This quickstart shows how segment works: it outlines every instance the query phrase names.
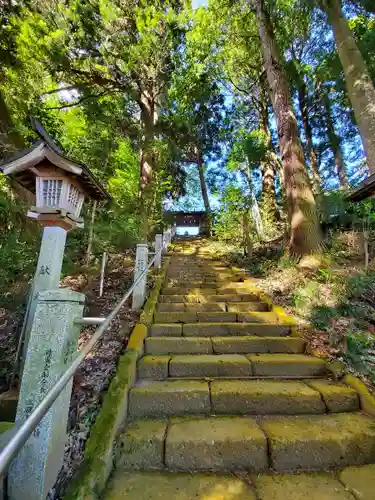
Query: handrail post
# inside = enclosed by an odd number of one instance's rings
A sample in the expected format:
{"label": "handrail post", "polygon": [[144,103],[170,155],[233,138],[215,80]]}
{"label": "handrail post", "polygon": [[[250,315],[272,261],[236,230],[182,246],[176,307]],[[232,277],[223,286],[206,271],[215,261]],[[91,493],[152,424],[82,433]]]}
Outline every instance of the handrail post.
{"label": "handrail post", "polygon": [[[136,257],[134,275],[134,280],[135,282],[147,267],[148,265],[148,245],[143,243],[137,244],[136,251]],[[134,289],[132,299],[132,310],[136,311],[140,310],[144,302],[145,298],[147,279],[147,273],[145,273]]]}
{"label": "handrail post", "polygon": [[104,277],[106,262],[107,256],[105,251],[104,250],[102,257],[101,269],[100,278],[100,284],[99,297],[102,297],[103,293],[104,283]]}
{"label": "handrail post", "polygon": [[[41,291],[36,298],[36,306],[29,339],[17,410],[16,423],[21,423],[26,420],[43,397],[64,373],[71,362],[76,350],[80,327],[75,324],[75,319],[82,316],[84,305],[84,295],[67,289]],[[8,495],[10,500],[44,500],[48,492],[55,482],[63,461],[72,384],[71,379],[13,461],[9,470],[8,485]]]}
{"label": "handrail post", "polygon": [[158,269],[161,267],[162,254],[161,250],[162,250],[163,243],[162,238],[163,240],[163,235],[159,233],[155,235],[155,268]]}

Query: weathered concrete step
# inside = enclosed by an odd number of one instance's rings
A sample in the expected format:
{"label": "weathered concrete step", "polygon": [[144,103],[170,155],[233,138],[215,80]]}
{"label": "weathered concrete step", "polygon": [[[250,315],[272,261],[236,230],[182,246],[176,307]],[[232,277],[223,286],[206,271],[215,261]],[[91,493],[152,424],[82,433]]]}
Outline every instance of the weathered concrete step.
{"label": "weathered concrete step", "polygon": [[335,412],[354,411],[359,409],[359,402],[357,393],[349,387],[339,384],[331,384],[330,398],[328,398],[329,406],[325,404],[326,387],[321,391],[313,389],[308,383],[301,382],[264,380],[216,380],[211,382],[191,380],[177,380],[155,381],[144,380],[139,382],[130,390],[129,403],[129,418],[160,417],[200,414],[277,415],[322,414],[330,410],[333,406]]}
{"label": "weathered concrete step", "polygon": [[161,323],[152,325],[150,329],[150,336],[155,337],[165,336],[172,337],[179,337],[183,336],[188,337],[206,337],[229,336],[247,336],[245,335],[265,337],[267,336],[280,337],[284,337],[290,335],[290,327],[281,323],[265,324],[267,323],[251,323],[245,322],[241,323],[213,322],[208,323],[191,323],[181,324]]}
{"label": "weathered concrete step", "polygon": [[222,295],[224,294],[206,295],[195,295],[191,294],[187,295],[159,295],[159,303],[197,303],[218,302],[236,302],[243,301],[241,302],[259,301],[259,294],[242,292],[240,293]]}
{"label": "weathered concrete step", "polygon": [[243,477],[231,474],[213,473],[180,473],[163,471],[145,472],[135,472],[115,471],[108,488],[104,495],[102,500],[118,500],[123,497],[129,500],[155,500],[160,498],[182,500],[287,500],[305,500],[308,495],[308,500],[374,500],[375,482],[375,464],[356,467],[347,467],[337,475],[333,473],[319,472],[292,474],[257,474],[250,483],[247,476]]}
{"label": "weathered concrete step", "polygon": [[273,312],[247,312],[243,313],[229,312],[195,312],[191,311],[187,312],[160,312],[156,311],[154,314],[154,323],[189,323],[198,322],[202,323],[213,322],[253,322],[274,324],[281,323],[279,316]]}
{"label": "weathered concrete step", "polygon": [[154,355],[161,354],[237,354],[264,353],[303,353],[305,349],[305,342],[303,339],[291,337],[267,337],[249,336],[227,337],[167,337],[149,337],[145,339],[145,353]]}
{"label": "weathered concrete step", "polygon": [[[189,284],[185,285],[178,283],[175,285],[170,285],[163,287],[161,294],[165,295],[181,295],[196,294],[200,295],[204,294],[209,295],[237,294],[250,293],[251,291],[245,283],[239,282],[233,282],[225,284],[211,283],[205,282],[203,283],[197,283],[197,285]],[[252,292],[252,293],[256,294],[257,292]]]}
{"label": "weathered concrete step", "polygon": [[373,463],[375,455],[375,429],[374,420],[366,415],[354,412],[323,415],[254,418],[246,416],[186,417],[177,417],[170,420],[138,420],[129,424],[119,439],[116,461],[117,468],[152,470],[166,468],[170,470],[189,471],[210,470],[208,471],[239,470],[257,472],[266,470],[270,467],[277,472],[305,470],[321,470]]}
{"label": "weathered concrete step", "polygon": [[138,377],[159,380],[166,379],[167,377],[182,378],[228,377],[266,376],[280,377],[306,377],[323,375],[326,371],[326,365],[324,360],[310,356],[299,354],[273,354],[251,355],[229,354],[192,354],[188,355],[164,355],[156,356],[146,355],[138,361]]}

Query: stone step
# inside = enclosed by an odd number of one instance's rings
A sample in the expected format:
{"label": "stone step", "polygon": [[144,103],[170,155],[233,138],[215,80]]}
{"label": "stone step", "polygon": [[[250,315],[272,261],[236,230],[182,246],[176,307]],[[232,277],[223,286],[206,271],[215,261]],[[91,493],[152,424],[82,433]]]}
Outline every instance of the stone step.
{"label": "stone step", "polygon": [[240,323],[214,322],[209,323],[185,323],[187,324],[156,323],[150,327],[150,336],[155,337],[165,336],[172,337],[179,337],[183,336],[188,337],[192,336],[197,337],[246,336],[245,335],[264,337],[268,336],[277,337],[284,337],[290,335],[290,327],[281,323],[250,323],[246,322]]}
{"label": "stone step", "polygon": [[196,303],[219,302],[242,302],[259,301],[259,294],[254,293],[238,292],[240,293],[223,295],[219,294],[211,295],[201,295],[203,294],[195,295],[191,294],[187,295],[159,295],[159,303]]}
{"label": "stone step", "polygon": [[368,464],[374,461],[375,441],[375,431],[374,420],[366,415],[354,412],[322,415],[271,417],[256,419],[248,416],[178,417],[167,420],[138,420],[130,423],[119,438],[116,457],[116,468],[149,470],[166,468],[173,471],[204,471],[244,470],[250,472],[260,472],[271,468],[277,472],[312,470],[322,470]]}
{"label": "stone step", "polygon": [[249,336],[227,337],[167,337],[149,337],[145,339],[145,353],[154,355],[161,354],[231,354],[270,353],[303,353],[305,349],[305,342],[303,339],[291,337],[265,337]]}
{"label": "stone step", "polygon": [[163,417],[200,414],[274,415],[323,414],[333,408],[335,412],[356,411],[359,407],[359,400],[356,391],[344,385],[332,382],[326,404],[327,388],[323,385],[321,390],[313,388],[309,382],[304,382],[264,380],[216,380],[211,382],[192,380],[176,380],[156,381],[144,380],[139,382],[130,390],[129,401],[129,418]]}
{"label": "stone step", "polygon": [[252,376],[291,377],[303,377],[320,376],[326,374],[326,364],[324,360],[310,356],[299,354],[266,354],[256,355],[226,354],[198,354],[194,355],[146,355],[138,361],[138,377],[159,380],[165,379],[169,377],[176,378],[235,377],[239,378]]}
{"label": "stone step", "polygon": [[222,302],[218,303],[212,302],[208,302],[203,304],[197,303],[188,303],[184,302],[180,303],[172,303],[162,302],[157,305],[157,311],[160,312],[211,312],[219,311],[226,312],[226,304]]}
{"label": "stone step", "polygon": [[204,282],[200,283],[201,282],[187,284],[183,284],[179,282],[174,285],[167,285],[163,287],[161,293],[164,295],[174,295],[201,294],[212,295],[251,293],[251,291],[245,283],[239,282],[233,282],[225,284]]}
{"label": "stone step", "polygon": [[375,488],[375,464],[356,467],[347,467],[337,475],[329,472],[317,472],[293,474],[258,474],[249,481],[247,474],[241,475],[206,472],[177,472],[157,471],[149,472],[135,471],[131,472],[120,470],[114,472],[107,490],[104,494],[103,500],[117,500],[124,498],[128,500],[155,500],[160,498],[182,500],[194,499],[199,500],[304,500],[308,494],[309,500],[373,500]]}
{"label": "stone step", "polygon": [[154,323],[189,323],[198,322],[202,323],[221,322],[252,322],[267,323],[271,324],[280,323],[281,321],[278,315],[273,312],[247,312],[243,313],[229,312],[195,312],[191,311],[187,312],[162,312],[156,311],[154,314]]}

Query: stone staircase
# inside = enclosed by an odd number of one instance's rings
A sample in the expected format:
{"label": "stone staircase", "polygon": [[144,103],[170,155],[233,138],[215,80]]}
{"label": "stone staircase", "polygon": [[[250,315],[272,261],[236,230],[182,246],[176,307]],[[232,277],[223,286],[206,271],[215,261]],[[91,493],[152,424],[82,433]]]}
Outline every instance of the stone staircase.
{"label": "stone staircase", "polygon": [[[154,322],[145,341],[145,354],[138,362],[136,383],[129,395],[128,422],[118,441],[116,456],[116,470],[104,498],[110,500],[121,498],[145,500],[160,498],[215,500],[257,499],[262,500],[301,499],[309,494],[312,500],[366,499],[375,498],[375,482],[370,496],[353,496],[347,483],[341,477],[360,477],[349,467],[375,463],[375,421],[361,411],[357,392],[352,388],[330,380],[323,360],[305,354],[305,343],[302,338],[291,335],[291,329],[258,290],[194,244],[179,244],[173,253],[154,317]],[[325,471],[337,468],[335,473],[305,473],[294,475],[297,471]]]}

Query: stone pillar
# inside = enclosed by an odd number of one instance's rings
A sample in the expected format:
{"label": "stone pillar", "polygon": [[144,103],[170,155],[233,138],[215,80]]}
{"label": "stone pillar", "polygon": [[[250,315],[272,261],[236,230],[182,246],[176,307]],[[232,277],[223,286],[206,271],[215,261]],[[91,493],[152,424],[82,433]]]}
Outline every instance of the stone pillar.
{"label": "stone pillar", "polygon": [[39,292],[47,290],[55,290],[59,288],[60,278],[66,241],[67,232],[64,228],[57,226],[48,226],[43,228],[43,233],[37,266],[30,294],[29,306],[27,311],[27,315],[24,321],[24,343],[22,367],[24,365],[30,333],[32,327],[36,306],[36,297]]}
{"label": "stone pillar", "polygon": [[162,238],[163,238],[162,234],[156,234],[155,239],[155,254],[156,256],[154,265],[156,269],[159,269],[161,266],[162,256],[161,252],[158,256],[158,252],[162,249],[163,245],[163,243]]}
{"label": "stone pillar", "polygon": [[[24,368],[17,411],[16,422],[24,421],[53,385],[68,368],[76,351],[80,327],[74,323],[75,319],[82,317],[84,304],[84,295],[67,289],[43,291],[37,294],[35,311]],[[10,500],[45,500],[48,492],[55,482],[63,461],[72,384],[71,380],[13,461],[9,471],[8,482],[8,494]]]}
{"label": "stone pillar", "polygon": [[[142,272],[147,268],[148,264],[148,248],[147,244],[137,244],[136,253],[136,258],[134,276],[134,281],[136,281]],[[132,310],[140,310],[142,307],[145,299],[147,279],[147,273],[145,273],[143,277],[136,286],[133,292],[132,301]]]}
{"label": "stone pillar", "polygon": [[176,234],[177,228],[176,223],[174,223],[172,229],[171,235],[172,239],[176,236]]}

